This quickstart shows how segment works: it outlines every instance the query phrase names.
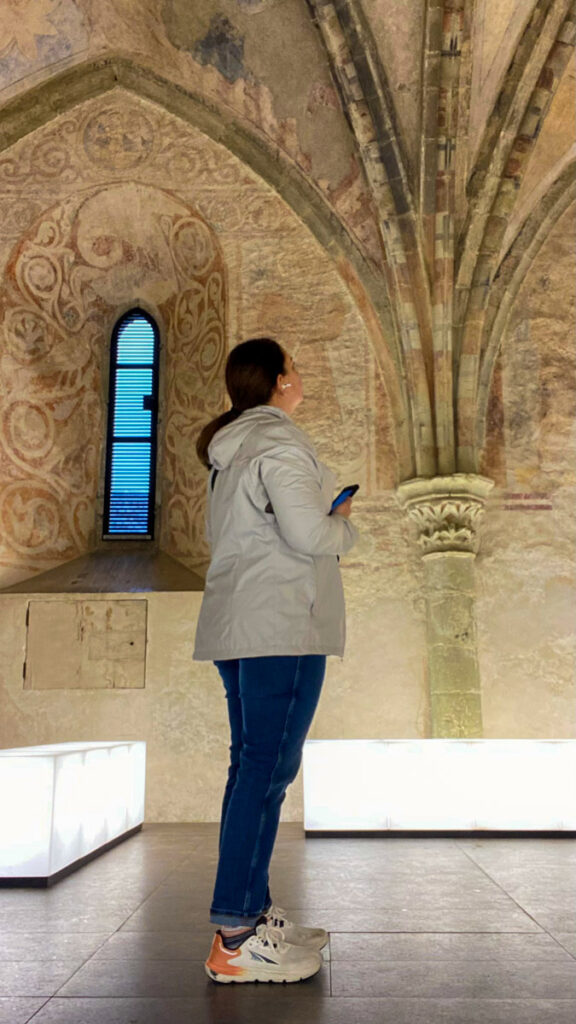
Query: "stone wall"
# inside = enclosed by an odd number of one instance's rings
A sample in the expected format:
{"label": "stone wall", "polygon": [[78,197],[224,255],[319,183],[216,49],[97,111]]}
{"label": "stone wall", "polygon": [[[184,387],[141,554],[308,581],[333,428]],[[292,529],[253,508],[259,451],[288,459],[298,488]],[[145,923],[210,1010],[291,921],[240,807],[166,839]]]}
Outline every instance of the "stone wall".
{"label": "stone wall", "polygon": [[490,499],[478,563],[478,614],[485,732],[489,737],[573,737],[576,733],[576,647],[574,621],[576,602],[576,541],[574,515],[576,495],[576,388],[574,356],[574,321],[576,314],[576,279],[574,273],[574,239],[576,235],[576,210],[573,205],[562,217],[537,256],[519,292],[510,315],[494,377],[488,435],[483,458],[483,472],[495,479],[498,485]]}
{"label": "stone wall", "polygon": [[192,569],[205,567],[208,554],[203,535],[205,472],[198,462],[193,447],[200,426],[224,407],[223,365],[228,347],[249,336],[277,336],[297,358],[307,382],[308,399],[301,421],[318,439],[323,455],[344,480],[357,479],[366,496],[393,487],[396,475],[395,439],[386,387],[395,387],[393,379],[384,383],[359,311],[333,265],[298,219],[261,179],[210,139],[154,106],[116,89],[115,94],[82,105],[21,140],[0,158],[0,191],[12,215],[0,224],[0,324],[4,343],[0,355],[2,494],[0,501],[0,583],[5,586],[90,550],[98,538],[105,430],[109,339],[115,321],[131,306],[141,304],[159,320],[162,346],[159,489],[162,548]]}

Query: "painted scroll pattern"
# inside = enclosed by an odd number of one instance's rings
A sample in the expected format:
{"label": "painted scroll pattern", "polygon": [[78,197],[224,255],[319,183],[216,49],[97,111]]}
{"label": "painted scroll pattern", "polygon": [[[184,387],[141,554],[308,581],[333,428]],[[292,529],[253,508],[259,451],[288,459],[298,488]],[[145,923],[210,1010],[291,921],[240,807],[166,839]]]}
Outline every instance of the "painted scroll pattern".
{"label": "painted scroll pattern", "polygon": [[[236,120],[267,145],[272,160],[276,154],[321,193],[369,259],[380,265],[382,257],[375,218],[365,180],[356,165],[348,129],[335,90],[330,86],[328,69],[315,66],[320,55],[314,50],[315,30],[313,24],[301,23],[308,49],[312,46],[317,60],[308,61],[300,45],[287,47],[296,64],[281,90],[283,98],[293,88],[296,66],[307,84],[308,98],[287,114],[284,99],[279,102],[267,80],[270,75],[265,66],[254,72],[245,67],[237,77],[228,75],[219,56],[220,49],[226,55],[229,44],[221,31],[231,23],[214,8],[213,54],[206,61],[206,50],[173,37],[173,20],[192,21],[187,4],[149,0],[41,0],[2,0],[0,24],[0,90],[11,96],[21,93],[29,81],[48,79],[66,65],[87,64],[118,54],[118,40],[122,41],[123,64],[133,65],[136,75],[157,76],[177,102],[183,90],[204,97],[209,107],[220,108],[225,119],[231,111]],[[244,29],[262,51],[257,23],[278,0],[238,0],[240,22],[246,13],[258,15]],[[100,136],[85,140],[102,156],[106,156],[106,140]],[[272,54],[263,64],[275,65]],[[318,138],[326,138],[325,145],[314,144]],[[127,135],[133,136],[133,126],[129,123]]]}
{"label": "painted scroll pattern", "polygon": [[168,344],[165,394],[166,414],[163,456],[163,507],[161,547],[192,569],[202,568],[209,556],[204,535],[205,470],[199,464],[195,450],[195,442],[202,425],[221,412],[224,396],[222,382],[224,364],[227,352],[226,331],[226,289],[223,257],[214,234],[198,215],[164,217],[162,226],[174,263],[176,287],[172,296],[161,308],[165,321]]}
{"label": "painted scroll pattern", "polygon": [[1,394],[0,419],[0,455],[4,484],[0,497],[0,524],[8,565],[12,560],[10,553],[24,559],[30,568],[42,568],[49,561],[69,558],[86,547],[92,521],[99,462],[99,440],[102,416],[96,346],[102,310],[89,288],[89,268],[80,261],[72,238],[77,205],[71,200],[50,211],[14,249],[0,295],[0,321],[4,342],[0,359]]}
{"label": "painted scroll pattern", "polygon": [[[0,295],[0,321],[3,343],[0,358],[0,454],[3,485],[0,495],[0,519],[4,550],[0,557],[4,570],[18,562],[33,572],[70,558],[94,546],[95,518],[105,431],[105,405],[103,395],[110,331],[120,309],[128,308],[136,294],[147,296],[167,325],[165,444],[161,452],[160,477],[164,482],[164,538],[166,550],[185,561],[204,559],[202,505],[206,476],[192,451],[199,424],[220,410],[222,362],[225,357],[225,286],[223,261],[211,230],[193,211],[157,190],[129,190],[124,186],[113,186],[73,197],[48,211],[11,253]],[[144,232],[136,214],[146,209],[147,221]]]}
{"label": "painted scroll pattern", "polygon": [[[204,540],[205,474],[193,449],[200,427],[225,407],[222,369],[228,348],[243,338],[267,334],[278,337],[297,358],[307,381],[307,399],[298,420],[318,441],[319,455],[346,478],[357,479],[365,492],[391,485],[396,460],[386,400],[374,404],[375,390],[382,387],[360,315],[331,264],[288,206],[238,159],[177,118],[119,90],[103,98],[91,100],[18,142],[0,158],[0,244],[4,281],[0,290],[1,498],[0,583],[4,585],[92,549],[97,536],[106,409],[106,375],[109,338],[116,319],[137,302],[158,318],[164,343],[160,435],[161,547],[190,567],[202,569],[209,555]],[[384,426],[385,444],[372,443]]]}
{"label": "painted scroll pattern", "polygon": [[111,180],[133,183],[140,180],[164,190],[168,187],[186,200],[219,233],[268,237],[279,232],[283,235],[299,233],[298,221],[272,191],[262,187],[261,179],[224,148],[215,144],[176,117],[118,90],[105,100],[92,100],[18,142],[0,157],[0,237],[20,237],[23,216],[31,223],[31,195],[36,199],[34,209],[37,217],[42,211],[37,197],[51,198],[54,203],[69,196],[72,190],[98,184],[108,186]]}

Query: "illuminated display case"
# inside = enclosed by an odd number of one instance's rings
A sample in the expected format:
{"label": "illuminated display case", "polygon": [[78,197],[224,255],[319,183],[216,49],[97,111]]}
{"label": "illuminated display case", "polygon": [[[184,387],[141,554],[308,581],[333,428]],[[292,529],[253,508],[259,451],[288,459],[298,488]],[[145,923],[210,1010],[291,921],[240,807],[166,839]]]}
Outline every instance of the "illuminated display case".
{"label": "illuminated display case", "polygon": [[100,850],[138,830],[144,821],[146,743],[138,742],[67,743],[0,750],[0,880],[7,884],[17,880],[48,884]]}
{"label": "illuminated display case", "polygon": [[308,740],[304,750],[304,794],[306,832],[371,831],[534,831],[573,832],[576,828],[576,740],[459,740],[427,739],[423,740]]}

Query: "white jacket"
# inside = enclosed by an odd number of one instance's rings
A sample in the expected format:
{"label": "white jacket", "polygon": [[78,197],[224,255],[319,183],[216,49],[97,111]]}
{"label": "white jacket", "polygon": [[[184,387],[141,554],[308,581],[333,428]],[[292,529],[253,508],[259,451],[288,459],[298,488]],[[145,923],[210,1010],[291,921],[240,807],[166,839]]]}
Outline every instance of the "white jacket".
{"label": "white jacket", "polygon": [[329,514],[336,487],[336,476],[318,460],[310,439],[280,408],[264,405],[248,410],[214,435],[207,454],[213,467],[208,483],[207,536],[212,552],[197,629],[194,656],[195,660],[220,660],[260,656],[317,654],[342,656],[345,643],[345,607],[337,555],[348,552],[358,538],[356,529],[344,516]]}

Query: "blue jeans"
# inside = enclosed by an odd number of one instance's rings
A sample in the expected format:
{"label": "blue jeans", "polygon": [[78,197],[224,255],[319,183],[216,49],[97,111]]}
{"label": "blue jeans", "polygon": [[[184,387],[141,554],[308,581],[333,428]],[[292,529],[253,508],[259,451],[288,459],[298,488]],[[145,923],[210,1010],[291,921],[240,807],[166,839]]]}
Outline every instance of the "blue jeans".
{"label": "blue jeans", "polygon": [[326,656],[305,655],[247,658],[215,662],[225,687],[231,731],[230,763],[222,810],[219,846],[219,861],[210,916],[211,922],[230,927],[244,925],[251,928],[272,903],[268,883],[268,871],[286,789],[296,776],[301,762],[303,745],[318,703],[326,668]]}

